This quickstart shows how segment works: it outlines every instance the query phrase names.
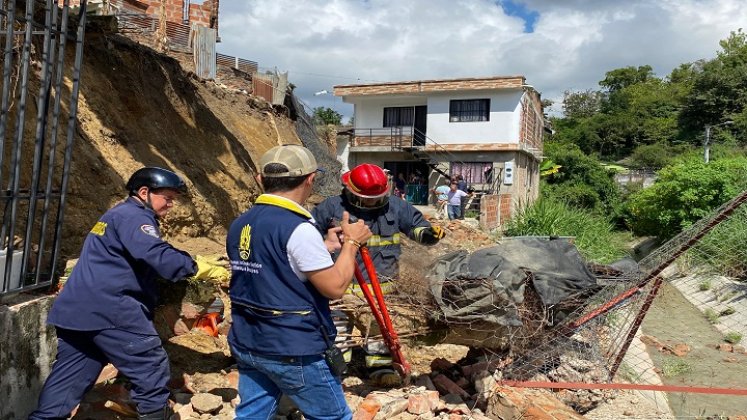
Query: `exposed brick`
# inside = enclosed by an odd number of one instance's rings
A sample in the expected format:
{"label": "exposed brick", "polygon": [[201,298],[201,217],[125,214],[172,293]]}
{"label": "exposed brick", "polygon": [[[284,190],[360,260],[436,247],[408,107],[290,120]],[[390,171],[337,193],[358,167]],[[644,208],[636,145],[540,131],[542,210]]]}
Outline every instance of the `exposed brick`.
{"label": "exposed brick", "polygon": [[421,393],[411,394],[408,399],[408,404],[407,411],[413,414],[423,414],[436,409],[439,404],[439,395],[438,391],[426,391]]}
{"label": "exposed brick", "polygon": [[433,378],[434,384],[439,392],[445,395],[448,394],[454,394],[458,395],[463,398],[469,398],[469,394],[455,383],[443,374],[440,374]]}
{"label": "exposed brick", "polygon": [[381,404],[374,399],[370,399],[366,398],[358,407],[353,416],[353,420],[373,420],[376,415],[381,408]]}

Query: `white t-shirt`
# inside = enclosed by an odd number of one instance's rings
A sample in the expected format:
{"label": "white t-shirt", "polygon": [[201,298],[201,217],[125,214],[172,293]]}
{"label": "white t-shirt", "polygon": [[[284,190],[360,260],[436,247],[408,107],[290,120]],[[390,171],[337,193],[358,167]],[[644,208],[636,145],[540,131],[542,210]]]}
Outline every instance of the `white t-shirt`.
{"label": "white t-shirt", "polygon": [[294,272],[302,281],[306,281],[306,275],[303,273],[329,268],[334,264],[331,256],[324,243],[324,241],[318,230],[310,223],[301,223],[293,232],[290,237],[287,244],[288,260]]}
{"label": "white t-shirt", "polygon": [[448,203],[451,205],[461,205],[461,198],[467,196],[468,194],[461,190],[451,191],[451,190],[447,193],[448,199]]}

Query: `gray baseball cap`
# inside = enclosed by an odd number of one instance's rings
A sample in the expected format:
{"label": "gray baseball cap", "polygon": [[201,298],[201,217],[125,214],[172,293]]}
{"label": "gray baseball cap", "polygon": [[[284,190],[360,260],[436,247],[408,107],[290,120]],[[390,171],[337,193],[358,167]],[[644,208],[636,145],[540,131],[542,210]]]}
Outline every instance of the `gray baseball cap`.
{"label": "gray baseball cap", "polygon": [[[312,153],[305,147],[298,145],[280,145],[272,148],[262,155],[259,166],[262,176],[270,178],[289,177],[294,177],[306,175],[319,170],[316,160]],[[285,172],[275,173],[268,173],[264,170],[268,165],[273,163],[282,165],[289,169]]]}

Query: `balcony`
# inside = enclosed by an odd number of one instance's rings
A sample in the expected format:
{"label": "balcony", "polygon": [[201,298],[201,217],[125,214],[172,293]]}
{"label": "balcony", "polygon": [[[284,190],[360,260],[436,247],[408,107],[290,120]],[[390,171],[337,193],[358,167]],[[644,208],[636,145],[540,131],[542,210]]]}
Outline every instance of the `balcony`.
{"label": "balcony", "polygon": [[411,126],[398,126],[396,127],[370,128],[357,128],[353,130],[353,140],[351,146],[357,148],[373,148],[369,150],[379,150],[388,149],[394,151],[410,150],[418,148],[424,147],[426,142],[426,137],[423,133]]}

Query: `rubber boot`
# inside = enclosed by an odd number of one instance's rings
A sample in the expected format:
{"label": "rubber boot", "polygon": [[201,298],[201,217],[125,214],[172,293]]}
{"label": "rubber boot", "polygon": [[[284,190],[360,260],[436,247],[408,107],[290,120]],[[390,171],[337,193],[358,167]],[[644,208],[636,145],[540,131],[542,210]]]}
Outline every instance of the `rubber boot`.
{"label": "rubber boot", "polygon": [[139,420],[169,420],[173,412],[170,407],[166,406],[159,410],[150,413],[144,414],[139,414],[138,417]]}

